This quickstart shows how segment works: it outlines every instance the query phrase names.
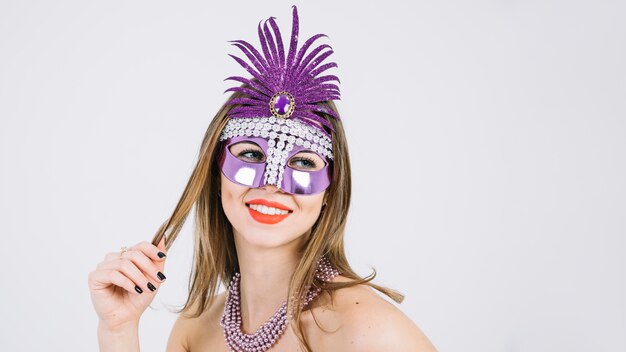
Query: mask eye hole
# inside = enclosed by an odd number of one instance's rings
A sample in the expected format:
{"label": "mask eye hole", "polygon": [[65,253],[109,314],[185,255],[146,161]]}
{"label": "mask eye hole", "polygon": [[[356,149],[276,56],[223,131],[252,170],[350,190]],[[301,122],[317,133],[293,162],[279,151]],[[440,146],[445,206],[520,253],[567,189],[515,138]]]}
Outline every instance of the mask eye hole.
{"label": "mask eye hole", "polygon": [[298,153],[291,157],[287,165],[293,169],[303,171],[317,171],[323,169],[327,163],[317,153],[311,152],[303,151]]}
{"label": "mask eye hole", "polygon": [[234,144],[229,147],[229,151],[237,158],[243,161],[257,163],[261,163],[265,162],[266,158],[264,153],[262,149],[255,143],[247,141],[243,141]]}

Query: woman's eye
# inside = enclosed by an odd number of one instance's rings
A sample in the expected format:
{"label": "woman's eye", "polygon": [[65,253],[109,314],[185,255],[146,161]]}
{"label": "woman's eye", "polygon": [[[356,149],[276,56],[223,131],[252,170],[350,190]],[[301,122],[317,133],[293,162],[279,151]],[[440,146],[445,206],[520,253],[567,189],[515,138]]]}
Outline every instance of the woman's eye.
{"label": "woman's eye", "polygon": [[289,162],[289,166],[295,169],[301,170],[312,171],[320,169],[323,167],[323,162],[317,162],[311,158],[304,156],[294,156]]}
{"label": "woman's eye", "polygon": [[254,162],[264,162],[265,160],[264,155],[261,151],[254,149],[245,149],[237,154],[237,157],[240,159],[249,161]]}
{"label": "woman's eye", "polygon": [[298,158],[300,159],[294,160],[292,161],[292,165],[304,168],[315,168],[315,166],[316,166],[314,162],[310,160],[302,158]]}

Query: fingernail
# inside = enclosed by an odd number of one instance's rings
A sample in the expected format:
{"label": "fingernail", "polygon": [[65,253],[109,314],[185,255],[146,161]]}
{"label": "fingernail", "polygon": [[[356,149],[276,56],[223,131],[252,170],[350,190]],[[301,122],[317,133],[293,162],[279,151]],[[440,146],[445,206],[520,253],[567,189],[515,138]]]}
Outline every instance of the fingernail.
{"label": "fingernail", "polygon": [[151,283],[149,282],[147,285],[147,286],[152,292],[156,290],[155,286]]}
{"label": "fingernail", "polygon": [[162,272],[158,272],[157,274],[158,278],[162,281],[166,279],[166,277]]}
{"label": "fingernail", "polygon": [[136,285],[135,288],[136,292],[140,293],[139,294],[143,293],[143,291],[140,287]]}
{"label": "fingernail", "polygon": [[166,256],[166,254],[162,252],[158,252],[158,254],[157,254],[159,258],[167,257]]}

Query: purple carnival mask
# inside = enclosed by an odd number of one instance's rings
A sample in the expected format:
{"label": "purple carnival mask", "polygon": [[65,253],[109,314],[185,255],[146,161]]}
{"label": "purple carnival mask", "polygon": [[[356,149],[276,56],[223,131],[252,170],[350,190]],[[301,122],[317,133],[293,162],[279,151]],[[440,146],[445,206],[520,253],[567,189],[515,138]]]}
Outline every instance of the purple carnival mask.
{"label": "purple carnival mask", "polygon": [[[308,195],[320,193],[329,186],[332,175],[332,146],[329,138],[317,129],[292,120],[277,120],[273,117],[268,118],[234,119],[229,121],[220,139],[223,143],[223,149],[220,157],[219,164],[223,174],[231,181],[242,185],[255,188],[268,184],[274,184],[283,191],[291,194]],[[313,152],[326,162],[321,169],[314,171],[297,170],[288,166],[288,161],[295,155],[303,151]],[[254,143],[261,148],[265,157],[265,162],[252,162],[239,159],[230,150],[231,146],[243,141]]]}
{"label": "purple carnival mask", "polygon": [[[245,93],[244,97],[230,99],[224,105],[237,105],[228,112],[229,121],[219,137],[225,143],[220,165],[225,176],[234,182],[251,187],[259,187],[266,184],[273,184],[289,194],[313,194],[321,192],[329,186],[331,177],[332,145],[331,133],[335,131],[332,124],[319,113],[339,120],[338,114],[331,109],[317,103],[339,99],[339,87],[330,81],[339,81],[339,77],[332,75],[318,76],[323,72],[338,65],[333,62],[321,64],[333,51],[328,44],[321,44],[307,54],[307,50],[318,39],[326,35],[317,34],[305,41],[301,48],[297,49],[299,26],[297,8],[293,5],[293,21],[289,49],[286,56],[280,31],[273,16],[257,28],[263,54],[246,41],[236,40],[231,42],[242,51],[251,64],[234,55],[229,55],[252,75],[252,80],[235,75],[225,79],[244,83],[243,87],[232,87],[225,91]],[[290,157],[303,150],[313,151],[327,161],[322,171],[301,171],[290,168],[287,163]],[[262,148],[266,156],[266,163],[256,163],[240,160],[230,153],[229,146],[243,140],[253,141]]]}

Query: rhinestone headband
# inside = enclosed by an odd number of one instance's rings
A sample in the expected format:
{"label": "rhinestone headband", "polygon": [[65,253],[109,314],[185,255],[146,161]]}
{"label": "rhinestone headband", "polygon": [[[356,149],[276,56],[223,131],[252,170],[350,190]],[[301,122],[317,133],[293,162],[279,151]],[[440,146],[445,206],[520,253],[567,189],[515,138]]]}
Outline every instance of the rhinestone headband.
{"label": "rhinestone headband", "polygon": [[334,52],[328,44],[319,45],[307,55],[307,51],[316,40],[327,35],[317,34],[308,39],[299,50],[297,49],[299,26],[297,7],[293,6],[293,17],[291,37],[288,54],[286,56],[281,34],[273,16],[257,27],[262,53],[247,42],[242,40],[231,41],[232,45],[240,49],[250,62],[250,64],[235,55],[229,55],[253,76],[252,80],[235,75],[224,79],[244,83],[247,87],[233,87],[225,90],[244,93],[245,97],[230,99],[225,105],[241,104],[230,110],[229,115],[232,119],[274,116],[280,120],[287,119],[300,122],[325,132],[318,124],[334,131],[331,123],[317,113],[325,113],[339,120],[338,114],[328,107],[316,104],[320,102],[340,99],[339,87],[331,81],[339,82],[339,77],[332,75],[318,76],[323,72],[338,65],[333,62],[322,64],[325,59]]}

